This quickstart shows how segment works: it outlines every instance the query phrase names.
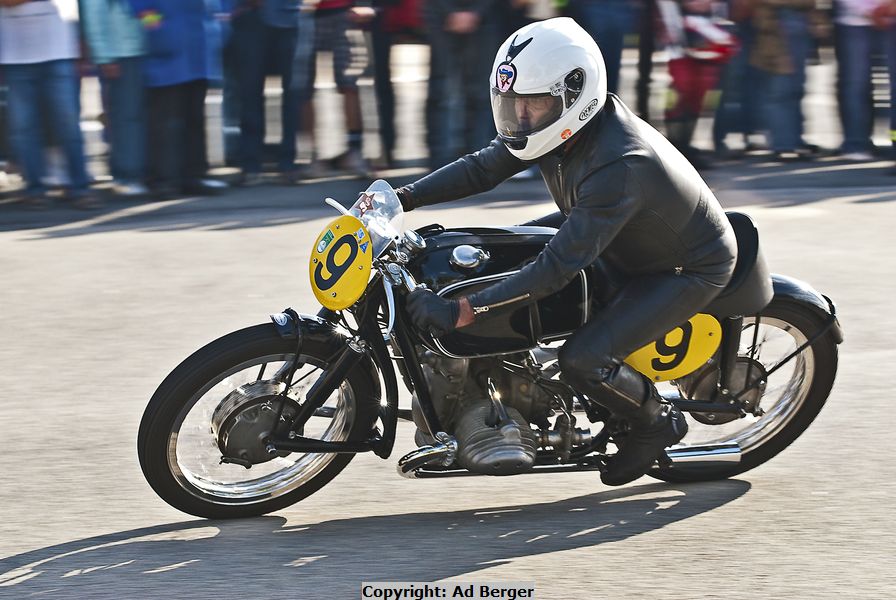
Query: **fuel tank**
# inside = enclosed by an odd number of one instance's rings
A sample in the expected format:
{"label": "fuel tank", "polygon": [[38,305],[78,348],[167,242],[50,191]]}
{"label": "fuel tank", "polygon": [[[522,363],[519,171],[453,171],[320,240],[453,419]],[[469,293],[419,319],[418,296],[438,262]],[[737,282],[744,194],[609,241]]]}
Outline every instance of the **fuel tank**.
{"label": "fuel tank", "polygon": [[[429,231],[421,230],[427,242],[426,249],[408,265],[417,282],[425,283],[429,289],[447,298],[467,295],[496,283],[518,271],[537,256],[550,240],[556,230],[542,227],[514,226],[510,227],[476,227]],[[586,322],[589,316],[591,300],[591,283],[585,271],[581,271],[564,289],[535,303],[521,304],[513,310],[481,314],[474,324],[436,339],[422,332],[420,336],[427,346],[444,355],[457,358],[496,355],[518,352],[534,348],[538,343],[564,339]]]}

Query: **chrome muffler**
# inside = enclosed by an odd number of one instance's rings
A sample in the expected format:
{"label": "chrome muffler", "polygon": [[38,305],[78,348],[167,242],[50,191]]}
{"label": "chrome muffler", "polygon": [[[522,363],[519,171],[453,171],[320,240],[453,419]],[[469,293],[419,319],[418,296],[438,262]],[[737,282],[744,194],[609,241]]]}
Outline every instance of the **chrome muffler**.
{"label": "chrome muffler", "polygon": [[397,464],[397,471],[403,477],[412,479],[417,478],[417,470],[426,465],[438,465],[444,467],[451,465],[455,460],[458,446],[455,438],[443,432],[438,432],[435,437],[439,442],[432,445],[420,447],[402,457]]}
{"label": "chrome muffler", "polygon": [[740,463],[742,452],[738,443],[728,443],[724,444],[716,444],[672,447],[665,452],[671,461],[672,467],[679,466],[706,468],[729,466]]}
{"label": "chrome muffler", "polygon": [[[404,477],[413,479],[455,476],[476,476],[481,475],[464,469],[442,470],[429,470],[425,466],[436,466],[447,467],[453,463],[457,452],[457,443],[454,438],[442,432],[436,436],[440,443],[418,448],[398,460],[397,472]],[[742,451],[737,443],[680,446],[668,449],[666,453],[670,460],[672,467],[705,468],[714,468],[730,466],[741,462]],[[526,473],[538,473],[592,471],[604,469],[593,464],[558,464],[537,466]],[[666,462],[653,468],[670,467],[670,463]]]}

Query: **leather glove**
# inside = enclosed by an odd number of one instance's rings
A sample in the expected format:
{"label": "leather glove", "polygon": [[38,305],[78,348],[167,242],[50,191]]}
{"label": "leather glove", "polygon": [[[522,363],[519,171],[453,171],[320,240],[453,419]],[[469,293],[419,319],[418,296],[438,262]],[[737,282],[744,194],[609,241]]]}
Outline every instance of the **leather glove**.
{"label": "leather glove", "polygon": [[414,209],[415,206],[406,187],[402,187],[395,190],[398,197],[401,203],[404,212],[408,212]]}
{"label": "leather glove", "polygon": [[416,289],[407,296],[406,306],[410,317],[415,326],[428,332],[435,337],[440,337],[457,329],[457,324],[460,313],[459,301],[443,299],[432,292],[424,289]]}

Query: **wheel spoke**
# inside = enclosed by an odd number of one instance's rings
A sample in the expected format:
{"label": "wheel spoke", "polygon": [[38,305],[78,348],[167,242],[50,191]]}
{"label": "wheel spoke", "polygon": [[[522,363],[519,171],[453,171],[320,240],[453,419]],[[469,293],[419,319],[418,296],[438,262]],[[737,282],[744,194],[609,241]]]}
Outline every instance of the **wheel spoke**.
{"label": "wheel spoke", "polygon": [[310,371],[297,380],[290,383],[285,390],[290,391],[294,387],[309,377],[316,372],[320,370],[320,368],[315,368]]}
{"label": "wheel spoke", "polygon": [[[293,357],[280,355],[263,357],[238,365],[201,387],[185,410],[169,441],[169,467],[182,487],[197,497],[232,503],[252,502],[287,493],[303,485],[329,465],[338,455],[327,453],[292,453],[268,458],[257,445],[267,431],[272,431],[287,406],[295,410],[298,404],[286,393],[313,375],[325,373],[326,363],[303,356],[300,365],[308,367],[285,390],[278,376],[286,376],[292,369]],[[306,424],[302,435],[316,439],[335,441],[346,440],[354,418],[355,394],[347,382],[335,391],[320,410]],[[247,460],[238,448],[244,447],[253,464],[249,470],[238,464],[220,464],[224,452],[236,459]],[[274,379],[263,379],[269,370],[275,373]],[[231,449],[234,438],[240,442],[236,450]]]}
{"label": "wheel spoke", "polygon": [[[767,386],[757,404],[765,408],[765,414],[757,418],[749,417],[720,424],[703,424],[692,420],[691,431],[685,441],[691,445],[737,442],[745,452],[762,444],[787,424],[800,409],[807,395],[814,373],[814,361],[812,352],[807,349],[794,357],[791,361],[769,376]],[[740,351],[740,360],[757,361],[747,364],[748,380],[751,372],[755,378],[760,364],[767,372],[808,340],[801,330],[780,319],[770,316],[764,316],[757,321],[745,322],[741,331],[746,340]]]}

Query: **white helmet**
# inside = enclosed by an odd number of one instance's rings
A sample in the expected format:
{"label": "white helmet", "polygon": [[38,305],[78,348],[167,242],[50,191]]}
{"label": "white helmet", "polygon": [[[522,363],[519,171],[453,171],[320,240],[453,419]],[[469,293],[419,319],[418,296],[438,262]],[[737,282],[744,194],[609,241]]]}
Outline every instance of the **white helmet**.
{"label": "white helmet", "polygon": [[553,150],[577,132],[603,109],[607,96],[605,66],[600,50],[592,37],[570,18],[561,17],[530,24],[513,33],[501,46],[496,56],[490,81],[492,110],[498,136],[515,156],[523,160],[533,160]]}

